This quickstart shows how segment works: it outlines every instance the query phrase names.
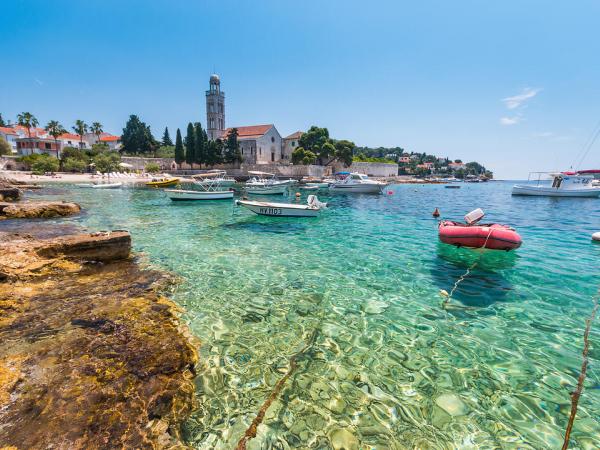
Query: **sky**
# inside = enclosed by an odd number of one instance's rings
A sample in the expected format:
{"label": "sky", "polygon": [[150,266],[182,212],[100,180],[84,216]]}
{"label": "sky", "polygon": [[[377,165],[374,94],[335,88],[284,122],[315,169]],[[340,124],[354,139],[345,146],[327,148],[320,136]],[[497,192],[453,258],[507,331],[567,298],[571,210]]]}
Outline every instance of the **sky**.
{"label": "sky", "polygon": [[[149,124],[158,139],[167,125],[172,136],[191,121],[205,122],[205,93],[211,73],[218,72],[226,99],[226,127],[273,123],[283,136],[316,125],[328,128],[333,139],[350,139],[360,146],[386,146],[479,162],[495,172],[497,178],[522,179],[531,171],[576,168],[588,141],[600,123],[600,1],[592,0],[569,2],[527,1],[386,1],[320,0],[286,1],[78,0],[14,0],[4,2],[0,19],[0,44],[3,64],[0,73],[0,114],[14,121],[18,112],[29,111],[43,124],[54,118],[70,128],[76,119],[102,122],[106,131],[119,134],[131,113]],[[600,169],[600,138],[579,167]]]}

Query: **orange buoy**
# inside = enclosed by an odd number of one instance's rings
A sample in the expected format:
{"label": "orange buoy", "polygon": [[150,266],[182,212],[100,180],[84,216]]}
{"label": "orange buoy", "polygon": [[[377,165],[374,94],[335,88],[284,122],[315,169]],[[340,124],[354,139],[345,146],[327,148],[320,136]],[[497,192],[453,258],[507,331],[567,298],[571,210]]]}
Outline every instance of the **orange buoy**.
{"label": "orange buoy", "polygon": [[300,197],[301,195],[301,193],[300,192],[296,192],[295,195],[296,197]]}
{"label": "orange buoy", "polygon": [[440,212],[438,208],[436,207],[433,213],[433,217],[438,217],[440,216]]}

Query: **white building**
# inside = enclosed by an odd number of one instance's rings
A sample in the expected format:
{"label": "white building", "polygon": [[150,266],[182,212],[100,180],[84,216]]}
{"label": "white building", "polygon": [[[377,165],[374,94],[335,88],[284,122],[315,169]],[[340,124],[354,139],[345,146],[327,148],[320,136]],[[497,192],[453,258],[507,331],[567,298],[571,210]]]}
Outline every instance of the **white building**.
{"label": "white building", "polygon": [[298,141],[303,134],[302,130],[291,134],[283,139],[282,158],[283,162],[291,162],[291,157],[292,153],[299,145]]}
{"label": "white building", "polygon": [[277,163],[282,161],[283,139],[273,124],[267,124],[265,125],[245,126],[229,128],[223,131],[221,138],[225,141],[232,129],[236,128],[238,132],[238,140],[244,163],[251,164],[262,164]]}

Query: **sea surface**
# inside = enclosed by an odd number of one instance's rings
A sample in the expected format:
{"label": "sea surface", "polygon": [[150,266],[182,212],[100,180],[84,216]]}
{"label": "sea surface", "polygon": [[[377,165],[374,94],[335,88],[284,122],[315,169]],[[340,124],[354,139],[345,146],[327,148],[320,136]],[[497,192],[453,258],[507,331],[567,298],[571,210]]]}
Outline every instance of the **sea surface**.
{"label": "sea surface", "polygon": [[[600,230],[600,200],[511,197],[511,183],[492,182],[481,184],[462,184],[460,189],[446,189],[441,185],[401,185],[389,187],[385,195],[318,195],[331,206],[319,218],[273,218],[257,216],[227,200],[202,203],[171,202],[161,191],[148,189],[96,190],[60,185],[42,198],[64,198],[81,203],[83,215],[54,221],[66,225],[82,225],[91,229],[128,229],[132,234],[135,251],[143,252],[154,266],[174,272],[182,278],[172,297],[184,310],[183,318],[202,343],[197,388],[199,407],[184,427],[188,444],[199,449],[233,449],[294,359],[295,363],[289,379],[266,413],[256,437],[248,442],[248,449],[326,448],[347,449],[467,449],[490,448],[548,449],[561,447],[570,408],[570,393],[575,388],[582,361],[583,330],[600,283],[600,246],[591,242],[591,234]],[[486,221],[514,225],[524,240],[521,248],[511,253],[458,249],[438,242],[434,208],[439,207],[443,218],[458,220],[477,206],[485,209]],[[591,334],[590,363],[573,435],[572,448],[600,449],[600,323],[598,319]],[[447,305],[439,291],[449,291],[464,276]],[[0,228],[16,226],[5,221]]]}

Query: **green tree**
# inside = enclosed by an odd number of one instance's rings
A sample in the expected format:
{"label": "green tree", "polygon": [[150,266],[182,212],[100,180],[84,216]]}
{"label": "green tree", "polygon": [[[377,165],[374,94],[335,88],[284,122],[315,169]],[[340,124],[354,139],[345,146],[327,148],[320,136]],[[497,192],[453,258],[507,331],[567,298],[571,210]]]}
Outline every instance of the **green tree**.
{"label": "green tree", "polygon": [[224,150],[224,162],[229,163],[242,162],[242,156],[239,145],[238,136],[238,132],[237,128],[232,128],[227,137]]}
{"label": "green tree", "polygon": [[173,142],[172,141],[169,134],[168,127],[165,127],[165,129],[162,140],[162,145],[165,146],[173,146]]}
{"label": "green tree", "polygon": [[80,139],[80,147],[83,148],[83,137],[87,131],[88,127],[86,123],[82,120],[79,119],[75,121],[75,125],[72,128],[75,133],[79,135]]}
{"label": "green tree", "polygon": [[59,150],[58,137],[64,133],[66,133],[66,131],[62,125],[56,120],[52,120],[48,122],[45,128],[49,135],[53,137],[57,151],[57,158],[60,158]]}
{"label": "green tree", "polygon": [[195,132],[194,125],[190,122],[187,127],[187,132],[185,140],[185,148],[186,150],[185,155],[185,159],[186,163],[190,165],[193,169],[193,165],[196,160],[195,153]]}
{"label": "green tree", "polygon": [[347,140],[339,140],[334,142],[335,151],[335,155],[336,159],[343,163],[345,167],[349,167],[352,164],[353,154],[355,146],[354,142]]}
{"label": "green tree", "polygon": [[218,163],[222,162],[223,148],[224,148],[222,139],[216,139],[218,140],[208,141],[206,148],[206,158],[205,163],[209,166],[213,166]]}
{"label": "green tree", "polygon": [[100,153],[93,157],[93,162],[95,165],[96,170],[102,173],[109,173],[118,170],[120,161],[121,161],[119,153],[115,152],[103,152],[105,153]]}
{"label": "green tree", "polygon": [[194,129],[195,134],[194,141],[195,146],[194,155],[194,162],[198,163],[202,168],[202,164],[208,164],[208,142],[205,138],[200,122],[196,122]]}
{"label": "green tree", "polygon": [[6,125],[6,124],[3,119],[1,112],[0,114],[0,125],[1,127],[5,127]]}
{"label": "green tree", "polygon": [[139,154],[149,154],[154,152],[157,147],[157,143],[152,134],[150,128],[135,115],[131,115],[123,131],[121,138],[122,144],[123,146],[122,151],[128,154],[138,155]]}
{"label": "green tree", "polygon": [[31,138],[31,128],[36,127],[39,123],[35,116],[28,112],[24,112],[17,115],[18,125],[22,126],[26,128],[28,132],[28,137]]}
{"label": "green tree", "polygon": [[313,151],[306,150],[302,147],[298,147],[292,152],[291,159],[293,164],[298,164],[307,165],[312,164],[316,161],[317,157]]}
{"label": "green tree", "polygon": [[100,135],[104,132],[102,124],[99,122],[93,122],[91,126],[90,127],[90,132],[94,134],[96,137],[96,143],[100,143]]}
{"label": "green tree", "polygon": [[35,158],[31,165],[31,169],[34,174],[41,175],[47,172],[55,172],[59,170],[59,159],[53,158],[46,154],[42,154]]}
{"label": "green tree", "polygon": [[175,161],[181,168],[181,163],[185,161],[185,151],[183,145],[180,129],[178,127],[176,134],[176,139],[174,155],[175,159]]}
{"label": "green tree", "polygon": [[10,145],[4,138],[0,137],[0,155],[8,155],[12,154],[12,149]]}

